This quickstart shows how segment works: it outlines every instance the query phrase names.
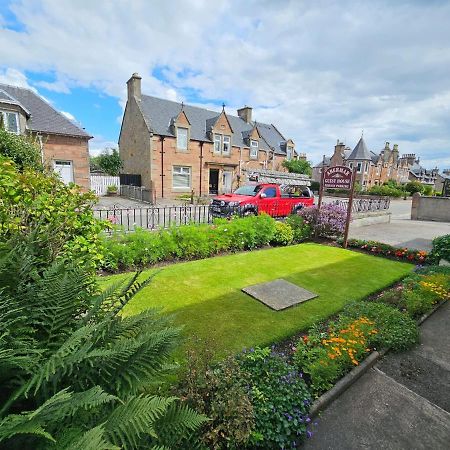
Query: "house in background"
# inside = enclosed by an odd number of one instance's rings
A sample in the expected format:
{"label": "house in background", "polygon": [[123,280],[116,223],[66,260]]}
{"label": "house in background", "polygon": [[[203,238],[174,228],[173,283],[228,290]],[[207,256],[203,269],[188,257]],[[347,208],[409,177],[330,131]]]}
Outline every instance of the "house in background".
{"label": "house in background", "polygon": [[414,154],[406,155],[410,158],[409,177],[409,181],[417,181],[425,185],[432,185],[434,190],[435,185],[438,175],[438,168],[431,169],[427,169],[420,165],[420,159],[416,158]]}
{"label": "house in background", "polygon": [[385,147],[377,153],[369,150],[362,136],[353,150],[338,140],[333,153],[332,157],[325,157],[324,161],[318,164],[313,167],[313,180],[320,181],[323,168],[333,167],[337,165],[343,165],[357,169],[357,181],[364,189],[368,189],[373,186],[380,185],[390,180],[393,180],[399,183],[407,183],[409,178],[409,173],[411,165],[411,155],[407,155],[399,156],[398,144],[394,144],[391,150],[389,142],[385,142]]}
{"label": "house in background", "polygon": [[153,198],[173,198],[183,193],[189,193],[193,190],[196,195],[205,195],[229,192],[243,182],[243,169],[262,168],[277,170],[283,170],[282,163],[285,159],[298,158],[293,141],[284,137],[274,125],[257,122],[253,120],[251,107],[246,106],[238,110],[236,116],[227,114],[224,109],[219,112],[141,94],[141,77],[134,73],[127,83],[128,96],[119,139],[119,148],[124,173],[141,175],[142,184],[153,192]]}
{"label": "house in background", "polygon": [[0,84],[0,110],[5,128],[12,133],[27,134],[36,138],[40,145],[43,161],[53,166],[65,183],[74,182],[79,185],[85,190],[89,190],[90,185],[89,178],[89,148],[88,143],[91,136],[55,109],[46,101],[36,93],[28,89],[4,84]]}

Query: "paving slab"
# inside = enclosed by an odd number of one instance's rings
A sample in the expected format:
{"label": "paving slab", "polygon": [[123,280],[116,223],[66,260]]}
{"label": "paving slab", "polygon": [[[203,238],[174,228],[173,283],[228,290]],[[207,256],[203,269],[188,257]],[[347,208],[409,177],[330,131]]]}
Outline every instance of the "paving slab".
{"label": "paving slab", "polygon": [[299,304],[316,297],[318,295],[294,284],[282,279],[278,279],[270,282],[262,283],[243,288],[242,291],[274,310],[279,311]]}
{"label": "paving slab", "polygon": [[447,449],[450,441],[450,414],[376,369],[371,369],[329,407],[317,420],[316,434],[301,447],[307,450],[339,450],[362,449],[404,450],[441,450]]}

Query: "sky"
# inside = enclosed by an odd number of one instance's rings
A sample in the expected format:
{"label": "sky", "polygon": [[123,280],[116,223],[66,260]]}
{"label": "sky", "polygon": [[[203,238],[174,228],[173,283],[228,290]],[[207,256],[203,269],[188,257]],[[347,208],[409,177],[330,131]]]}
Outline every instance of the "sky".
{"label": "sky", "polygon": [[135,71],[142,75],[142,93],[205,107],[219,111],[225,102],[227,113],[236,114],[236,109],[245,105],[253,106],[253,118],[261,122],[272,123],[314,163],[331,154],[338,138],[353,149],[363,132],[368,148],[378,153],[386,141],[398,144],[400,153],[416,153],[425,167],[450,168],[450,0],[293,1],[281,0],[166,0],[0,0],[0,81],[32,88],[95,137],[89,143],[93,155],[107,147],[117,147],[121,119],[126,101],[126,82]]}

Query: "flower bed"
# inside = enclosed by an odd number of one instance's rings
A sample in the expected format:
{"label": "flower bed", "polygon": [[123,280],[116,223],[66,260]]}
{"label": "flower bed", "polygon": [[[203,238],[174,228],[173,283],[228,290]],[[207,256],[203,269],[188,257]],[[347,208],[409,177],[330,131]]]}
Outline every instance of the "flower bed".
{"label": "flower bed", "polygon": [[193,224],[159,230],[155,232],[138,229],[132,233],[126,233],[119,228],[115,229],[110,237],[105,236],[103,242],[106,253],[103,269],[111,271],[133,269],[140,266],[146,266],[165,261],[201,259],[227,252],[235,252],[255,249],[270,245],[275,246],[282,246],[303,241],[311,236],[311,228],[301,217],[293,216],[289,218],[284,222],[278,222],[270,216],[263,214],[244,218],[218,219],[212,225],[206,224]]}
{"label": "flower bed", "polygon": [[[351,248],[356,248],[371,254],[384,256],[400,260],[406,260],[406,261],[422,263],[426,262],[428,258],[428,253],[424,251],[397,247],[375,241],[370,241],[355,239],[349,239],[347,245]],[[337,242],[342,243],[342,239]]]}
{"label": "flower bed", "polygon": [[[204,367],[200,367],[189,359],[187,373],[181,380],[176,392],[191,406],[210,417],[211,421],[204,425],[200,439],[209,448],[297,448],[302,441],[311,436],[314,429],[309,413],[313,398],[317,397],[333,387],[337,381],[357,366],[374,350],[388,348],[392,351],[403,351],[416,344],[419,336],[416,319],[419,313],[430,311],[436,303],[450,299],[450,268],[431,266],[426,268],[420,268],[397,286],[367,300],[348,304],[334,320],[317,324],[287,349],[283,343],[275,346],[247,350],[216,365],[210,365],[210,357],[204,358]],[[409,294],[417,294],[417,298],[428,299],[418,306],[408,298]],[[230,396],[230,392],[239,394]]]}

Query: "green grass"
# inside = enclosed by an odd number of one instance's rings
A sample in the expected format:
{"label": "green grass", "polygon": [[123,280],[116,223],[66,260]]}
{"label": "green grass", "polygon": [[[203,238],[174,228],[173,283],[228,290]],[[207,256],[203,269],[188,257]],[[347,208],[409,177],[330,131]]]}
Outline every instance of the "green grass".
{"label": "green grass", "polygon": [[[222,356],[226,353],[239,351],[246,347],[269,344],[286,338],[339,311],[348,301],[360,299],[391,284],[411,271],[411,264],[397,262],[338,248],[309,243],[292,246],[236,254],[196,261],[175,264],[165,267],[155,276],[154,280],[129,303],[124,311],[124,315],[136,314],[148,308],[157,307],[168,313],[175,313],[175,323],[184,326],[185,338],[195,337],[214,340],[217,356]],[[317,298],[287,310],[275,312],[242,292],[241,288],[258,283],[272,280],[282,278],[319,294]],[[103,282],[108,283],[129,276],[122,274],[109,277]],[[144,276],[153,273],[155,269],[145,271]]]}

